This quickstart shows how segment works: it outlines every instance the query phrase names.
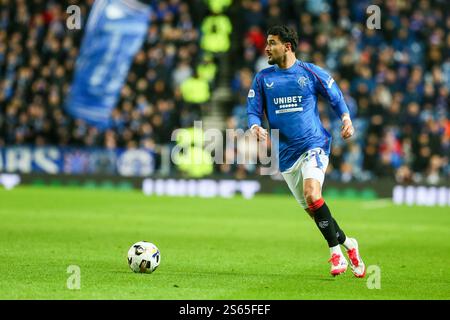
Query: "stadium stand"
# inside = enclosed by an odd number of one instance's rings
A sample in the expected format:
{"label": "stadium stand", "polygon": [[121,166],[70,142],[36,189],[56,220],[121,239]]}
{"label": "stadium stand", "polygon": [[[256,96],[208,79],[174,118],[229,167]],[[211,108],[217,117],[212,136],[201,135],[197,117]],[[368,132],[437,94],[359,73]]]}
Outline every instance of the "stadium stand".
{"label": "stadium stand", "polygon": [[[208,10],[208,1],[196,0],[189,1],[171,0],[153,2],[153,15],[143,47],[136,56],[120,95],[120,100],[112,115],[113,126],[105,132],[67,115],[62,107],[73,75],[75,62],[84,30],[65,30],[66,8],[75,1],[0,0],[0,147],[25,144],[41,146],[45,145],[117,148],[150,148],[169,143],[173,129],[192,126],[193,121],[201,119],[205,109],[204,103],[213,95],[219,72],[231,75],[228,83],[233,99],[225,122],[227,128],[246,128],[245,100],[254,74],[267,66],[264,50],[267,26],[283,23],[295,27],[300,37],[297,57],[324,67],[331,72],[342,90],[353,116],[357,134],[349,145],[339,139],[339,121],[323,101],[319,105],[323,122],[335,138],[329,169],[329,178],[341,181],[365,181],[378,177],[390,176],[401,182],[408,181],[438,183],[450,178],[450,135],[449,104],[450,76],[450,18],[445,0],[424,1],[297,0],[291,1],[261,0],[225,1],[212,10]],[[229,63],[216,65],[216,56],[205,52],[201,45],[202,23],[209,14],[229,17],[234,28],[230,38]],[[364,26],[368,15],[361,14],[370,3],[382,7],[383,16],[381,30],[371,30]],[[219,173],[244,178],[257,172],[255,166],[221,165],[215,169]],[[203,92],[199,105],[191,95],[195,89],[182,93],[183,82],[196,79],[196,75],[204,76],[201,86],[211,92]],[[93,1],[76,1],[86,18]]]}

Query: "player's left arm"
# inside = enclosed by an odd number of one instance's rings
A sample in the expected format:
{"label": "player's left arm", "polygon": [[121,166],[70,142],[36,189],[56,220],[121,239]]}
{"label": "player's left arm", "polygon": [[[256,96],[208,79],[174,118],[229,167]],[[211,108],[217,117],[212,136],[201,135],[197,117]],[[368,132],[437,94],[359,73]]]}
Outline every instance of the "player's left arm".
{"label": "player's left arm", "polygon": [[344,113],[341,118],[342,122],[341,131],[341,135],[343,139],[347,139],[354,135],[354,128],[352,124],[352,121],[350,117],[349,113]]}
{"label": "player's left arm", "polygon": [[340,118],[342,122],[341,131],[341,135],[343,139],[347,139],[351,137],[354,133],[354,129],[350,115],[349,109],[346,104],[342,93],[340,89],[335,81],[330,74],[323,69],[315,65],[309,64],[310,71],[312,72],[315,78],[315,87],[318,93],[326,99],[328,100],[332,108]]}

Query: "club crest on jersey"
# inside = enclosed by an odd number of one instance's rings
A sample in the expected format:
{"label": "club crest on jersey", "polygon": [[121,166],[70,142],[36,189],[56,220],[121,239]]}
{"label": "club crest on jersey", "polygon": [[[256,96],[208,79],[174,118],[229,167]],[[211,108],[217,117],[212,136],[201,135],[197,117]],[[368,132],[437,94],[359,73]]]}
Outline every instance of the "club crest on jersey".
{"label": "club crest on jersey", "polygon": [[304,87],[308,84],[308,78],[304,76],[302,76],[297,80],[299,81],[297,81],[299,85],[303,88]]}
{"label": "club crest on jersey", "polygon": [[255,97],[255,91],[252,89],[250,89],[248,94],[248,98],[252,98]]}

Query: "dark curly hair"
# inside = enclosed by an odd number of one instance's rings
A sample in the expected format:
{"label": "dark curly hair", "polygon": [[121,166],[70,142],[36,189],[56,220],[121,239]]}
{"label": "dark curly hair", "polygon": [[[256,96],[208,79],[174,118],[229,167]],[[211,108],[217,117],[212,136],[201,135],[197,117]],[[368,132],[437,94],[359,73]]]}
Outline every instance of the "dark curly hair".
{"label": "dark curly hair", "polygon": [[283,25],[277,25],[269,28],[268,32],[267,30],[267,35],[274,35],[279,36],[280,39],[282,43],[291,43],[291,47],[293,52],[295,52],[298,45],[298,37],[297,32],[293,29]]}

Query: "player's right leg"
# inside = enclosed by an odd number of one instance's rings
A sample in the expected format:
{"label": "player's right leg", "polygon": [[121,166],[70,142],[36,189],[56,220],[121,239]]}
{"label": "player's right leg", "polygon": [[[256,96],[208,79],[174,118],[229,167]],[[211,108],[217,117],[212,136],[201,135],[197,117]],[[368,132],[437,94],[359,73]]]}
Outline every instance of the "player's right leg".
{"label": "player's right leg", "polygon": [[308,210],[308,206],[305,199],[303,195],[303,179],[301,169],[301,164],[307,154],[303,154],[294,164],[291,168],[281,173],[291,192],[294,196],[297,201],[304,210]]}

